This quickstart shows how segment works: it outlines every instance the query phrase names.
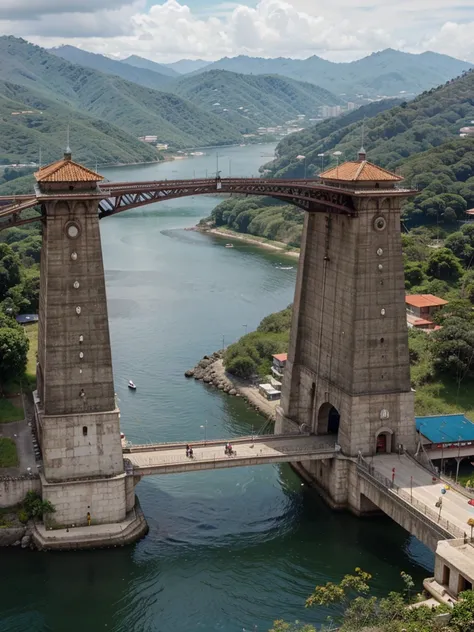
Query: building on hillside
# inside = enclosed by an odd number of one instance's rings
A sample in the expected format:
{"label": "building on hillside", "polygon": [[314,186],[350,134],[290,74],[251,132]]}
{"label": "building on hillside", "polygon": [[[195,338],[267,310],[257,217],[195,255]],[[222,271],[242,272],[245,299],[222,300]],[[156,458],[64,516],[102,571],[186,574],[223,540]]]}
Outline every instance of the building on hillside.
{"label": "building on hillside", "polygon": [[420,417],[415,417],[416,429],[419,435],[419,449],[424,451],[427,457],[444,473],[447,467],[457,479],[460,463],[466,458],[474,458],[474,423],[463,414],[451,414]]}
{"label": "building on hillside", "polygon": [[281,397],[281,391],[275,389],[272,385],[267,383],[268,384],[259,384],[259,393],[269,401],[278,401]]}
{"label": "building on hillside", "polygon": [[287,352],[282,354],[276,354],[272,356],[273,358],[271,370],[274,376],[281,379],[283,376],[284,369],[286,365],[287,361]]}
{"label": "building on hillside", "polygon": [[422,294],[418,295],[406,295],[407,324],[409,328],[414,328],[431,331],[441,328],[433,322],[434,315],[444,306],[448,304],[448,301],[430,294]]}

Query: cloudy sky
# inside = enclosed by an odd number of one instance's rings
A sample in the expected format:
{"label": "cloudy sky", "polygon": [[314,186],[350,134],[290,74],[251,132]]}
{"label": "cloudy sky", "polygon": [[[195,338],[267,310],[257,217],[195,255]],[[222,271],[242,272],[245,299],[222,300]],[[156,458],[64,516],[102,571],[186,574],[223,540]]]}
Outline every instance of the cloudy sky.
{"label": "cloudy sky", "polygon": [[19,36],[44,46],[54,46],[66,43],[92,51],[120,57],[136,54],[158,61],[174,61],[181,58],[203,58],[208,60],[241,54],[269,57],[281,56],[304,57],[315,54],[336,61],[349,61],[388,47],[414,52],[432,50],[474,62],[474,0],[243,0],[237,1],[201,0],[0,0],[0,32]]}

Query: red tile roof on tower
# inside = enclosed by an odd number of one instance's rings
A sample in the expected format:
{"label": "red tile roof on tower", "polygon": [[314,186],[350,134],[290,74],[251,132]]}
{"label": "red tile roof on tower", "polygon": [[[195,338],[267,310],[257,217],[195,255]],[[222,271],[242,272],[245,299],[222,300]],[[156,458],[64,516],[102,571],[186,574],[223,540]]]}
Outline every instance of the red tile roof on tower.
{"label": "red tile roof on tower", "polygon": [[363,161],[352,161],[346,162],[337,167],[332,168],[320,174],[320,178],[324,180],[351,181],[358,181],[375,182],[388,181],[395,182],[402,181],[403,177],[382,168],[365,160]]}
{"label": "red tile roof on tower", "polygon": [[419,295],[406,295],[406,303],[415,307],[431,307],[442,306],[448,304],[448,301],[430,294],[421,294]]}
{"label": "red tile roof on tower", "polygon": [[41,168],[34,174],[37,182],[53,182],[57,183],[86,182],[97,182],[102,181],[104,177],[85,167],[73,161],[69,157],[65,157],[60,160]]}

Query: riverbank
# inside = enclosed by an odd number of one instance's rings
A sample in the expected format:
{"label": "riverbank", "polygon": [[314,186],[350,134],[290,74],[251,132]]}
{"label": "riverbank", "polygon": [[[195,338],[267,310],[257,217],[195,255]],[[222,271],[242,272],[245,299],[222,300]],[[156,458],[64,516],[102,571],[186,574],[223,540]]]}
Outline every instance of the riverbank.
{"label": "riverbank", "polygon": [[232,396],[243,397],[252,407],[269,420],[274,422],[276,417],[276,411],[279,401],[269,401],[260,394],[257,387],[248,381],[240,379],[226,372],[222,358],[223,352],[219,351],[210,356],[204,356],[193,369],[186,371],[185,377],[201,381],[210,386],[218,389]]}
{"label": "riverbank", "polygon": [[268,249],[281,252],[286,256],[296,259],[299,259],[300,253],[299,249],[294,248],[290,250],[288,245],[282,242],[278,242],[265,239],[265,238],[252,235],[239,233],[230,229],[221,227],[219,228],[212,228],[205,226],[198,225],[192,229],[202,233],[211,234],[229,239],[237,240],[257,246]]}

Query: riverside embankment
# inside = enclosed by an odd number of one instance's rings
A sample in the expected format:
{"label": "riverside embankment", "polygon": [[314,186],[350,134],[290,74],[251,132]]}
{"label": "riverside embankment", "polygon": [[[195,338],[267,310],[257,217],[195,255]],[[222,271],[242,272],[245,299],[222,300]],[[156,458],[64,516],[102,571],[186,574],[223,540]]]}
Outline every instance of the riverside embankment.
{"label": "riverside embankment", "polygon": [[275,419],[276,409],[278,402],[271,402],[266,399],[260,394],[256,385],[246,380],[242,380],[226,372],[223,360],[223,353],[220,351],[209,356],[205,356],[198,362],[194,368],[185,372],[185,376],[202,382],[210,387],[216,388],[229,396],[243,397],[248,403],[252,407],[269,420],[273,422]]}

